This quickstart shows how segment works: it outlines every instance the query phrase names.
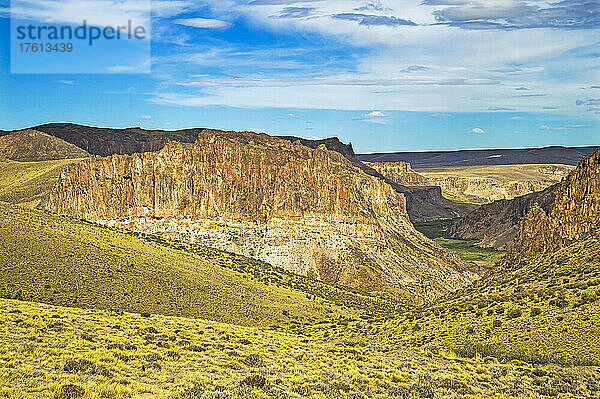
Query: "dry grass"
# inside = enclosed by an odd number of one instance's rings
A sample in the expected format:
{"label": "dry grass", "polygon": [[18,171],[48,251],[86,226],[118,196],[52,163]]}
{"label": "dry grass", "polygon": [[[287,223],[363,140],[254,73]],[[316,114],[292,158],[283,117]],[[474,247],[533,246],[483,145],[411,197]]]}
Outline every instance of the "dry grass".
{"label": "dry grass", "polygon": [[490,358],[460,359],[451,354],[434,354],[370,340],[325,339],[184,318],[161,316],[142,317],[136,314],[66,308],[9,300],[0,300],[0,397],[21,398],[64,398],[68,397],[101,398],[158,397],[195,398],[432,398],[595,397],[600,389],[600,377],[594,368],[582,367],[533,366],[519,362],[502,363]]}
{"label": "dry grass", "polygon": [[[2,269],[0,280],[0,296],[24,299],[67,306],[90,307],[112,310],[196,317],[242,324],[263,325],[315,322],[335,316],[357,317],[365,312],[357,307],[361,304],[373,308],[385,302],[378,298],[356,293],[309,279],[292,275],[271,266],[271,274],[261,277],[245,269],[259,269],[262,262],[202,247],[193,253],[170,247],[152,239],[109,229],[59,216],[0,203],[0,262]],[[349,297],[355,298],[353,307],[336,305],[334,301]],[[300,289],[303,285],[312,287],[310,295]]]}
{"label": "dry grass", "polygon": [[0,159],[0,201],[18,204],[26,204],[32,206],[37,206],[49,193],[54,185],[61,170],[66,166],[79,160],[57,160],[33,162],[19,162],[5,159]]}

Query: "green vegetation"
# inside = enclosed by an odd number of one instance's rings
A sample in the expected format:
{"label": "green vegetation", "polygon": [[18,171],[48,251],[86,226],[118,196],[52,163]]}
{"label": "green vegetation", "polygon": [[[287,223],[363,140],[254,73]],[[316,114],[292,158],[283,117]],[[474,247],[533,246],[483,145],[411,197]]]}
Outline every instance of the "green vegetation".
{"label": "green vegetation", "polygon": [[9,300],[0,301],[0,397],[17,398],[119,398],[142,397],[175,398],[392,398],[490,398],[596,397],[600,392],[600,376],[596,369],[581,367],[533,366],[520,362],[501,363],[491,358],[460,359],[449,353],[434,354],[426,350],[417,350],[370,340],[322,339],[200,320],[154,315],[146,317],[135,314],[59,307]]}
{"label": "green vegetation", "polygon": [[54,185],[61,170],[66,166],[79,160],[57,160],[33,162],[19,162],[0,158],[0,201],[19,204],[26,204],[32,206],[37,206],[49,193]]}
{"label": "green vegetation", "polygon": [[460,219],[447,219],[421,223],[415,223],[415,228],[426,236],[432,239],[442,246],[457,253],[463,259],[467,261],[472,262],[483,268],[490,269],[504,256],[505,252],[496,250],[492,248],[483,248],[479,246],[477,240],[458,239],[450,237],[447,233],[447,228]]}
{"label": "green vegetation", "polygon": [[600,241],[596,238],[590,238],[581,242],[575,243],[553,254],[543,256],[526,263],[519,269],[489,277],[437,303],[404,314],[394,319],[363,325],[359,323],[349,324],[348,328],[356,328],[358,336],[375,334],[385,341],[432,350],[452,350],[463,356],[491,356],[501,361],[515,359],[538,364],[554,363],[566,365],[591,365],[600,366],[600,322]]}

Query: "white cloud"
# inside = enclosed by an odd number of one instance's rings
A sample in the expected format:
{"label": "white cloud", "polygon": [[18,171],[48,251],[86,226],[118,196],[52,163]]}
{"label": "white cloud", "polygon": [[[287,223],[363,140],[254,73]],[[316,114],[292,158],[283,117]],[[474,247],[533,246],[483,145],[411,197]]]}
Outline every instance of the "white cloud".
{"label": "white cloud", "polygon": [[473,128],[470,132],[470,133],[479,134],[483,134],[486,132],[483,129],[479,128]]}
{"label": "white cloud", "polygon": [[380,111],[371,111],[371,112],[364,114],[359,118],[355,119],[361,121],[379,124],[384,124],[386,123],[385,119],[389,116]]}
{"label": "white cloud", "polygon": [[144,120],[148,120],[152,119],[152,116],[150,115],[143,115],[138,119]]}
{"label": "white cloud", "polygon": [[65,85],[69,85],[72,86],[76,84],[73,80],[58,80],[57,82]]}
{"label": "white cloud", "polygon": [[171,22],[180,25],[188,26],[192,27],[210,29],[214,29],[230,27],[232,24],[226,21],[216,19],[198,18],[191,18],[187,19],[176,19]]}
{"label": "white cloud", "polygon": [[543,125],[538,129],[545,131],[562,131],[578,129],[583,129],[591,127],[588,125],[578,124],[574,124],[576,125],[570,125],[559,127],[552,127],[548,125]]}

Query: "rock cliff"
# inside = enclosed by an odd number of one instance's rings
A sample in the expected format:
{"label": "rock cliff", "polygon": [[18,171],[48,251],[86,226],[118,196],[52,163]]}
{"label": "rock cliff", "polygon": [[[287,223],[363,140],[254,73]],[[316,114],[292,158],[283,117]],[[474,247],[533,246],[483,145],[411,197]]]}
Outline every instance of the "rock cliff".
{"label": "rock cliff", "polygon": [[458,288],[474,280],[478,276],[453,253],[445,250],[416,231],[408,220],[405,197],[379,178],[366,174],[338,152],[328,150],[324,144],[314,149],[302,144],[261,134],[203,130],[194,144],[170,142],[160,151],[92,158],[71,166],[63,171],[47,205],[47,210],[97,222],[199,243],[260,259],[294,272],[372,292],[385,292],[402,296],[407,294],[417,301],[431,298]]}
{"label": "rock cliff", "polygon": [[500,250],[506,250],[512,243],[519,228],[519,224],[532,208],[536,204],[547,210],[551,207],[558,185],[554,185],[542,191],[525,195],[509,200],[500,200],[480,207],[449,227],[448,232],[451,236],[459,238],[480,240],[480,245],[486,247],[493,247]]}
{"label": "rock cliff", "polygon": [[483,204],[502,199],[510,199],[542,190],[561,181],[574,167],[567,165],[509,165],[482,167],[423,169],[418,172],[414,171],[408,162],[380,162],[367,164],[387,178],[399,184],[410,185],[420,185],[437,186],[441,188],[442,194],[446,199],[474,204]]}
{"label": "rock cliff", "polygon": [[598,236],[600,223],[600,149],[582,160],[578,166],[561,184],[557,186],[553,201],[549,207],[534,205],[521,223],[514,241],[503,262],[505,266],[515,268],[523,261],[540,254],[551,253],[568,245],[591,236]]}

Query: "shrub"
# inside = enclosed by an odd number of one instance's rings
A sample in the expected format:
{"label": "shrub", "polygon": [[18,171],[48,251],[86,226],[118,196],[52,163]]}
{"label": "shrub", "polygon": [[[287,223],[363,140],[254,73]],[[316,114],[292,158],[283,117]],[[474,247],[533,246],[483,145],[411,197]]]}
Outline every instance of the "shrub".
{"label": "shrub", "polygon": [[247,385],[247,386],[260,388],[265,386],[267,382],[265,377],[261,375],[257,374],[246,377],[241,383],[241,385]]}
{"label": "shrub", "polygon": [[511,308],[513,309],[508,309],[506,312],[506,316],[510,319],[517,318],[521,316],[522,315],[522,311],[520,309],[516,308]]}
{"label": "shrub", "polygon": [[82,397],[85,393],[85,389],[77,385],[73,384],[68,384],[60,387],[54,396],[54,399],[74,399]]}

